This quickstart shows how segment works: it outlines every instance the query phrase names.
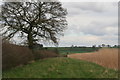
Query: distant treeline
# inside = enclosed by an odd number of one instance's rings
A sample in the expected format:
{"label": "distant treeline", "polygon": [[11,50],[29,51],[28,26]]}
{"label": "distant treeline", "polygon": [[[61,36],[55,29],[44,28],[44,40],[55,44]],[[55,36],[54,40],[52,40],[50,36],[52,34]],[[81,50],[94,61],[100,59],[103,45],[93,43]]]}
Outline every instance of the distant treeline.
{"label": "distant treeline", "polygon": [[100,48],[104,47],[113,48],[120,48],[120,45],[115,45],[111,46],[111,45],[102,44],[100,45],[92,45],[91,47],[83,46],[79,46],[73,45],[70,47],[75,48],[95,48],[96,47]]}

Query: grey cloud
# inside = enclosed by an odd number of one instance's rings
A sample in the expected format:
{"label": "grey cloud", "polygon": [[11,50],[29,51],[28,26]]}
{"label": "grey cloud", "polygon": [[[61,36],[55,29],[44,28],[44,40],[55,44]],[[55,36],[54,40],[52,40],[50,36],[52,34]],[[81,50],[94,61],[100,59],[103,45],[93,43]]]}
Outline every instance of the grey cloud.
{"label": "grey cloud", "polygon": [[86,27],[81,30],[82,31],[86,34],[97,35],[97,36],[106,35],[112,34],[117,35],[118,31],[117,33],[118,28],[115,26],[110,26],[114,24],[110,24],[96,23],[92,23],[87,25],[88,26],[86,29]]}
{"label": "grey cloud", "polygon": [[93,2],[89,2],[87,3],[80,3],[80,4],[75,6],[75,8],[79,8],[86,11],[86,10],[90,11],[99,12],[103,12],[104,10],[104,8],[102,8],[102,5],[98,3]]}
{"label": "grey cloud", "polygon": [[95,22],[91,22],[90,24],[83,26],[84,25],[79,25],[79,26],[74,24],[74,25],[69,26],[68,30],[66,30],[65,35],[80,35],[81,33],[86,34],[94,35],[99,36],[108,35],[115,34],[113,35],[118,35],[118,27],[112,25],[115,25],[115,23],[105,24],[107,23]]}
{"label": "grey cloud", "polygon": [[116,41],[117,43],[118,39],[118,36],[116,35],[104,35],[106,36],[101,36],[102,41],[103,40],[110,41]]}
{"label": "grey cloud", "polygon": [[101,12],[104,11],[105,8],[103,8],[103,5],[106,5],[104,4],[93,2],[71,2],[73,3],[70,2],[63,5],[66,6],[70,8],[80,9],[85,10],[93,11],[97,12]]}
{"label": "grey cloud", "polygon": [[[85,14],[98,13],[98,14],[103,12],[110,11],[114,12],[116,10],[117,12],[117,10],[116,6],[117,8],[116,3],[104,2],[74,2],[70,3],[72,2],[66,2],[68,3],[63,3],[63,6],[67,8],[69,13],[68,15],[71,16],[73,16],[81,14]],[[107,13],[106,15],[108,15]]]}

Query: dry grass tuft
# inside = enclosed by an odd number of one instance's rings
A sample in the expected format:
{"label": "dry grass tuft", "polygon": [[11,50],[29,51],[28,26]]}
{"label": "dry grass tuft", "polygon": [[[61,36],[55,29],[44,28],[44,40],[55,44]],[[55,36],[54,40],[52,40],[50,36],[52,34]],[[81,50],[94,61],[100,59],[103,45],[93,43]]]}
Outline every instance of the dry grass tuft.
{"label": "dry grass tuft", "polygon": [[114,69],[118,69],[118,50],[120,49],[110,48],[102,48],[104,49],[100,49],[99,51],[92,53],[77,54],[72,54],[67,56],[69,57],[78,59],[85,60],[92,62],[94,62],[105,67]]}

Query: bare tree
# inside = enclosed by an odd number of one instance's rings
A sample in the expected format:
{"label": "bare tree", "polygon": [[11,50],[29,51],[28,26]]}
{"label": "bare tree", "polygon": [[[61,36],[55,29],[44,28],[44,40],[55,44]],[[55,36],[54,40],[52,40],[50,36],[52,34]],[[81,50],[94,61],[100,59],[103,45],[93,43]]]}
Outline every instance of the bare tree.
{"label": "bare tree", "polygon": [[[34,43],[38,43],[40,41],[48,41],[53,43],[58,44],[58,40],[60,35],[63,35],[63,33],[65,29],[67,26],[66,16],[67,14],[67,10],[63,8],[61,3],[59,2],[35,2],[37,3],[29,2],[5,2],[3,6],[2,7],[2,13],[1,17],[0,22],[2,22],[3,27],[0,28],[5,30],[2,31],[2,34],[3,38],[8,40],[12,39],[15,35],[16,34],[20,34],[18,35],[22,38],[26,38],[29,48],[33,48]],[[6,27],[6,31],[5,29]]]}

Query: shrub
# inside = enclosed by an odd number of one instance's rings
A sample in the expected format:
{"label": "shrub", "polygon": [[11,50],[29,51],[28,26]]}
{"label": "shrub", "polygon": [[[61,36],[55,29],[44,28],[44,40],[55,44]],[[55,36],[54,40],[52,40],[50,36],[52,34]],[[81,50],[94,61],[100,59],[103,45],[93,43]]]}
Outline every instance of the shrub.
{"label": "shrub", "polygon": [[58,51],[56,50],[49,50],[43,49],[45,48],[38,50],[40,49],[31,50],[27,47],[23,46],[20,46],[8,43],[9,42],[6,42],[2,43],[2,69],[4,70],[15,67],[20,65],[27,64],[35,60],[40,59],[49,58],[53,57],[57,57],[58,55]]}
{"label": "shrub", "polygon": [[30,49],[29,51],[29,48],[21,46],[19,46],[7,43],[2,43],[2,69],[5,70],[3,69],[8,69],[13,67],[18,66],[22,64],[27,64],[28,62],[33,60],[34,59],[32,53]]}
{"label": "shrub", "polygon": [[35,50],[33,53],[36,60],[39,59],[49,58],[54,57],[58,57],[58,54],[53,50],[48,50],[42,49],[44,50]]}

